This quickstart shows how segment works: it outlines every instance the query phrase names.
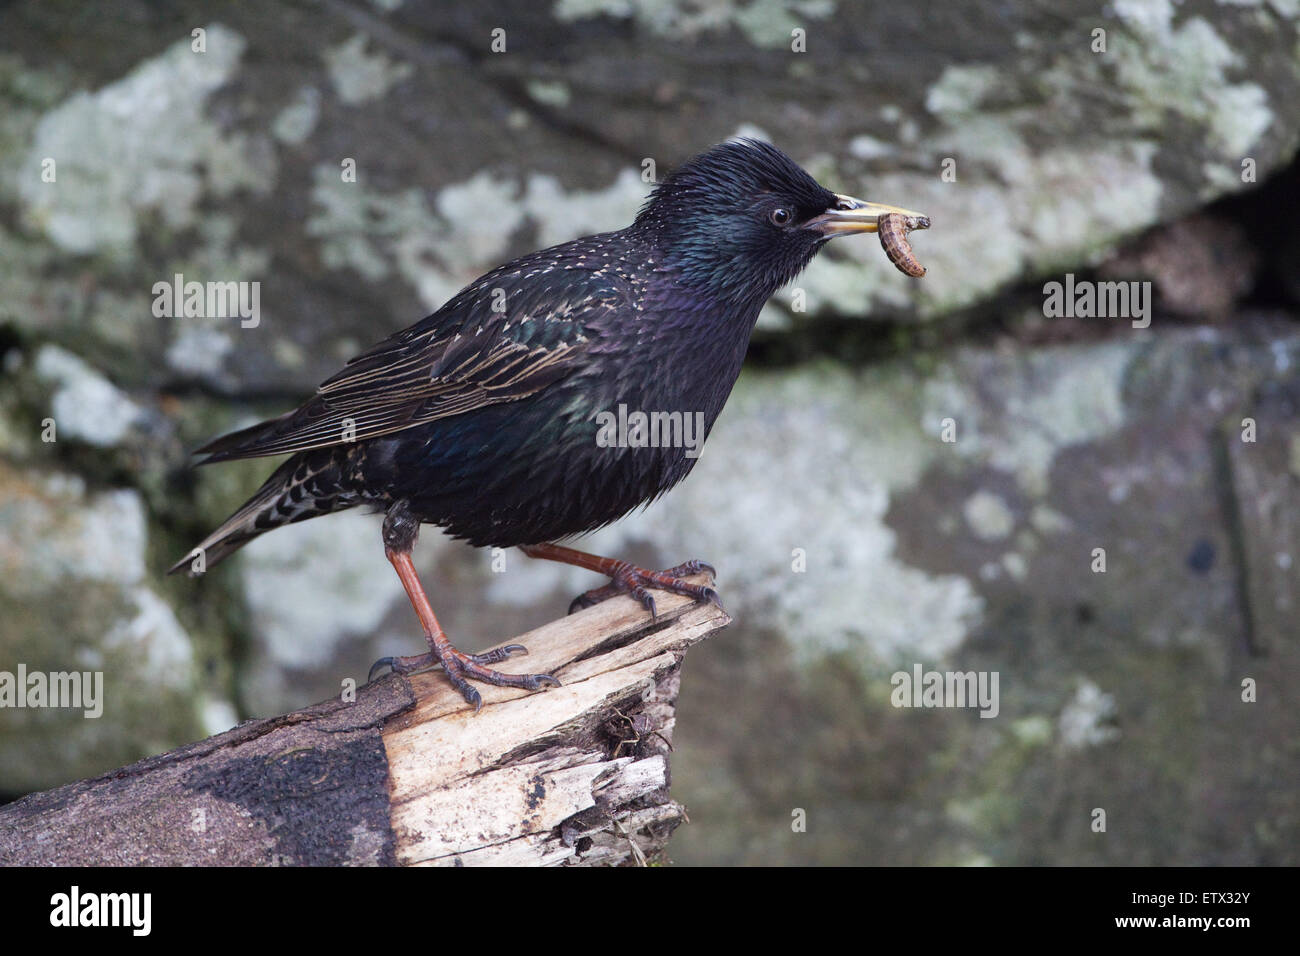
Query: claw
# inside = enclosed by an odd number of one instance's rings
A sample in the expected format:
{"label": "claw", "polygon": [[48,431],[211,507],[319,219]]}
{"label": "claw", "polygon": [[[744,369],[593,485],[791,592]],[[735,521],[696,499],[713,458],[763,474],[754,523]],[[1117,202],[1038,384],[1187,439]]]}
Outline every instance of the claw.
{"label": "claw", "polygon": [[692,576],[706,570],[712,578],[717,578],[716,569],[709,563],[696,559],[692,559],[673,568],[665,570],[662,574],[673,577],[683,577]]}
{"label": "claw", "polygon": [[523,675],[503,674],[487,666],[527,652],[525,646],[513,644],[472,655],[464,654],[452,644],[438,623],[411,560],[411,549],[419,526],[408,511],[408,503],[403,499],[390,507],[384,523],[385,554],[394,567],[421,622],[429,652],[419,656],[382,658],[370,670],[370,680],[376,671],[386,665],[395,672],[404,674],[441,664],[450,683],[477,714],[482,705],[482,697],[467,681],[474,680],[498,685],[536,690],[547,682],[559,686],[559,681],[551,675]]}
{"label": "claw", "polygon": [[406,657],[396,656],[380,658],[371,666],[368,678],[368,683],[374,680],[376,671],[384,666],[390,667],[392,673],[401,674],[410,674],[431,667],[439,665],[441,660],[432,653]]}
{"label": "claw", "polygon": [[630,592],[633,597],[636,598],[651,615],[652,620],[657,620],[657,606],[654,598],[645,587],[635,587]]}
{"label": "claw", "polygon": [[385,657],[379,659],[372,664],[368,676],[367,683],[371,683],[375,680],[376,672],[381,668],[386,666],[395,670],[395,658],[391,657]]}
{"label": "claw", "polygon": [[529,653],[524,645],[512,644],[491,650],[480,654],[470,655],[470,659],[479,664],[484,665],[498,663],[516,655],[525,656]]}
{"label": "claw", "polygon": [[612,584],[585,592],[574,598],[569,607],[568,614],[572,614],[595,605],[625,592],[621,589]]}
{"label": "claw", "polygon": [[448,671],[448,675],[453,686],[460,693],[467,703],[472,704],[475,716],[480,712],[482,705],[481,694],[459,675]]}
{"label": "claw", "polygon": [[431,643],[431,651],[427,654],[410,657],[385,657],[375,662],[370,671],[369,682],[374,679],[375,672],[384,666],[390,667],[394,673],[407,674],[429,667],[440,665],[446,673],[449,681],[477,714],[483,704],[481,696],[468,680],[476,680],[497,685],[537,691],[544,686],[562,686],[561,682],[551,674],[518,675],[501,673],[485,666],[528,653],[525,646],[517,644],[508,645],[475,655],[464,654],[449,645],[434,648]]}
{"label": "claw", "polygon": [[651,616],[652,620],[657,620],[657,605],[650,589],[669,591],[711,603],[721,608],[720,596],[714,588],[689,582],[682,579],[707,571],[716,580],[716,571],[712,565],[699,560],[691,560],[664,571],[652,571],[626,565],[613,574],[611,584],[579,594],[570,604],[568,614],[591,607],[619,594],[627,594],[638,600]]}

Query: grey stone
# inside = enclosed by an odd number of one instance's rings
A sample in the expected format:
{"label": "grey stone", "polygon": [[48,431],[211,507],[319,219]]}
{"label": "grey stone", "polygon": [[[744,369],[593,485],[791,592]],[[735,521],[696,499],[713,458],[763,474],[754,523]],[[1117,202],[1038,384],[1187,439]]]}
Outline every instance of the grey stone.
{"label": "grey stone", "polygon": [[[288,7],[231,6],[219,24],[187,16],[102,18],[91,32],[66,9],[22,2],[7,11],[0,52],[0,339],[7,351],[0,391],[0,666],[103,668],[110,693],[102,719],[0,709],[0,791],[46,787],[163,750],[244,716],[275,713],[335,694],[380,655],[421,651],[419,628],[382,554],[376,516],[338,515],[275,532],[198,581],[164,580],[162,570],[256,489],[270,461],[188,470],[186,452],[214,434],[288,409],[355,352],[432,310],[481,272],[520,252],[628,223],[655,177],[707,145],[737,133],[768,136],[835,189],[928,211],[935,226],[912,237],[928,277],[904,280],[871,241],[838,242],[762,315],[760,333],[775,354],[837,349],[858,320],[885,360],[808,361],[746,372],[689,482],[584,544],[652,566],[711,559],[736,627],[693,653],[685,668],[673,786],[695,821],[672,851],[680,862],[1295,864],[1294,643],[1296,473],[1294,322],[1241,309],[1258,275],[1295,300],[1294,236],[1274,245],[1192,212],[1292,163],[1300,137],[1297,4],[1070,3],[1032,9],[977,3],[950,17],[853,0],[637,4],[595,0],[430,7],[379,0],[299,16]],[[555,618],[595,576],[507,553],[475,552],[427,528],[416,555],[442,624],[471,651]],[[1043,281],[1092,270],[1156,282],[1162,302],[1152,329],[1046,319],[1036,293]],[[1000,715],[891,707],[892,673],[914,666],[1000,674]],[[179,273],[192,280],[261,282],[262,322],[154,316],[152,288]],[[1019,338],[962,346],[959,332],[992,316]],[[1244,417],[1259,424],[1258,443],[1239,441]],[[62,429],[57,443],[38,438],[46,416]],[[1091,832],[1094,809],[1107,809],[1108,835]],[[1219,325],[1180,329],[1171,312]],[[193,25],[206,28],[206,53],[192,49]]]}
{"label": "grey stone", "polygon": [[103,771],[162,750],[181,740],[225,728],[205,726],[195,703],[199,685],[194,644],[147,566],[147,523],[141,495],[131,490],[91,492],[80,477],[57,472],[16,470],[0,464],[0,617],[7,623],[0,633],[0,670],[15,676],[20,666],[30,673],[100,673],[102,715],[88,718],[84,707],[0,708],[0,792],[16,794]]}

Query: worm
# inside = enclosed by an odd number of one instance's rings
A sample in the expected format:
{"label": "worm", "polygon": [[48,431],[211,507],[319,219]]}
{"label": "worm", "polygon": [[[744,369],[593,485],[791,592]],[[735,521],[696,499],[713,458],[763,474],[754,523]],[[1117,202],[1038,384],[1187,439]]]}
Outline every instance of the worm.
{"label": "worm", "polygon": [[882,246],[891,262],[903,273],[913,277],[923,277],[926,273],[926,268],[919,263],[907,238],[907,233],[915,229],[924,229],[930,227],[930,218],[922,216],[912,217],[890,212],[878,218],[878,232]]}

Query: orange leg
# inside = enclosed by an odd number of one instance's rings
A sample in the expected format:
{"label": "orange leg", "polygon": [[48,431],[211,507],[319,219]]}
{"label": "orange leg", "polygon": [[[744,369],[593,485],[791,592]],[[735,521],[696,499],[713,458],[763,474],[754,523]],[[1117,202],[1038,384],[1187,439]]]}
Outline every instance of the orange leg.
{"label": "orange leg", "polygon": [[716,572],[712,566],[699,560],[692,560],[663,571],[646,570],[621,560],[603,557],[552,543],[524,545],[520,549],[530,557],[566,563],[609,576],[612,580],[611,584],[588,591],[573,600],[568,613],[594,605],[617,595],[626,593],[635,598],[655,617],[656,605],[650,589],[663,590],[692,597],[699,601],[707,601],[721,606],[718,594],[714,588],[689,582],[683,578],[705,571],[716,578]]}
{"label": "orange leg", "polygon": [[388,511],[384,527],[385,553],[398,575],[424,630],[429,652],[422,655],[382,658],[371,667],[370,680],[381,666],[389,666],[394,672],[406,674],[436,665],[442,666],[450,682],[478,712],[482,702],[480,694],[467,682],[471,679],[496,685],[536,690],[546,685],[560,686],[560,681],[550,674],[518,675],[501,673],[486,666],[505,660],[515,654],[527,654],[524,645],[510,645],[475,655],[464,654],[453,646],[438,622],[411,560],[411,552],[419,525],[406,511],[405,502],[400,502]]}

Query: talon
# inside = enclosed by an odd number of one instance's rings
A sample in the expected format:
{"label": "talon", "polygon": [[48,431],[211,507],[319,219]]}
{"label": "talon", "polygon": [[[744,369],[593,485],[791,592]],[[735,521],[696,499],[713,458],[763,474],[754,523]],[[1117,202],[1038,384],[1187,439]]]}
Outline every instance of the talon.
{"label": "talon", "polygon": [[653,620],[657,619],[657,606],[654,598],[645,587],[638,587],[632,588],[631,595],[639,601],[650,614]]}
{"label": "talon", "polygon": [[405,657],[397,656],[381,658],[372,665],[367,682],[373,681],[376,670],[384,666],[390,667],[392,673],[405,675],[441,664],[441,660],[433,652],[428,654]]}
{"label": "talon", "polygon": [[481,654],[469,655],[470,659],[479,664],[484,665],[498,663],[516,655],[525,656],[529,653],[524,645],[513,644],[490,650]]}
{"label": "talon", "polygon": [[[522,645],[510,645],[481,655],[466,655],[452,648],[444,649],[443,665],[452,683],[469,704],[474,705],[476,714],[482,705],[481,695],[467,682],[473,680],[500,686],[536,691],[547,685],[561,686],[560,681],[551,674],[510,674],[497,671],[485,666],[475,657],[494,657],[502,652],[526,651]],[[502,655],[498,660],[510,655]]]}
{"label": "talon", "polygon": [[386,666],[392,669],[392,672],[396,672],[395,663],[395,658],[391,657],[385,657],[379,659],[372,664],[367,679],[367,683],[372,683],[375,679],[376,671]]}
{"label": "talon", "polygon": [[521,688],[534,691],[549,685],[562,686],[559,680],[550,674],[520,675],[501,673],[486,666],[529,653],[524,645],[516,644],[507,645],[476,655],[464,654],[448,643],[438,643],[430,641],[431,653],[410,657],[386,657],[379,660],[372,666],[368,680],[373,680],[376,672],[384,666],[390,667],[393,673],[407,674],[430,667],[441,666],[451,684],[477,713],[482,707],[482,696],[468,681],[475,680],[501,686]]}
{"label": "talon", "polygon": [[623,561],[593,555],[551,543],[519,546],[530,557],[559,561],[608,575],[611,580],[610,584],[580,594],[569,604],[568,613],[572,614],[620,594],[628,594],[640,602],[653,619],[657,619],[657,605],[649,590],[663,590],[722,606],[717,592],[714,588],[684,580],[705,571],[716,582],[716,569],[709,563],[694,558],[662,572],[640,568]]}
{"label": "talon", "polygon": [[716,572],[712,565],[698,560],[691,560],[664,571],[651,571],[623,564],[611,574],[611,584],[582,593],[571,602],[568,614],[589,607],[620,594],[627,594],[638,600],[651,616],[652,620],[657,620],[657,604],[650,590],[657,589],[688,596],[700,601],[707,601],[721,607],[720,599],[716,590],[710,587],[688,582],[682,579],[706,571],[716,580]]}
{"label": "talon", "polygon": [[402,502],[389,510],[384,529],[386,555],[396,570],[423,625],[429,652],[419,656],[382,658],[371,669],[371,680],[378,669],[387,664],[396,672],[406,673],[438,665],[442,667],[449,682],[477,714],[482,706],[482,696],[468,681],[473,680],[501,686],[536,690],[545,682],[560,684],[552,675],[521,675],[501,673],[487,666],[528,651],[522,644],[511,644],[474,655],[465,654],[453,645],[436,620],[411,562],[410,545],[414,543],[415,532],[401,523],[407,516]]}
{"label": "talon", "polygon": [[593,589],[577,596],[570,605],[569,612],[571,614],[577,611],[594,606],[620,594],[625,593],[625,589],[612,584]]}
{"label": "talon", "polygon": [[711,564],[697,559],[694,559],[660,573],[670,577],[681,577],[692,576],[706,570],[716,581],[716,570]]}
{"label": "talon", "polygon": [[467,702],[473,706],[475,716],[480,712],[482,705],[482,699],[481,694],[464,680],[452,683],[462,695]]}

